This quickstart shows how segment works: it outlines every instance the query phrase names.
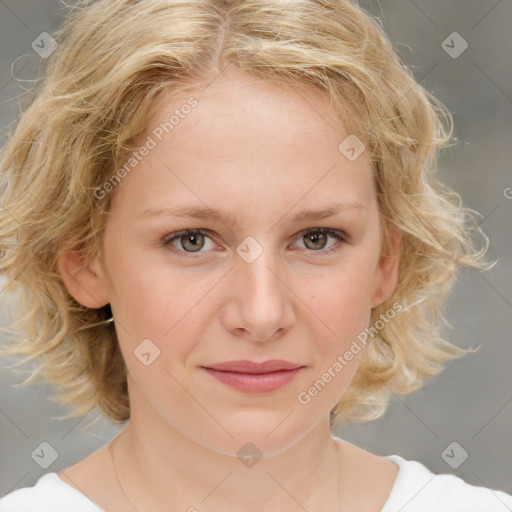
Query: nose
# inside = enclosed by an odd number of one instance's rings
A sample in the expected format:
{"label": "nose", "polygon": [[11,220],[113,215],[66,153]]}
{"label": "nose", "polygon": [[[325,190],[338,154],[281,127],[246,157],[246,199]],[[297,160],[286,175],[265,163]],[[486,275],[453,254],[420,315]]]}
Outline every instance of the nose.
{"label": "nose", "polygon": [[275,252],[268,248],[263,249],[254,261],[249,257],[237,256],[234,261],[234,269],[231,273],[229,286],[230,290],[229,297],[224,309],[222,319],[224,327],[234,335],[246,337],[254,341],[266,341],[280,337],[289,330],[295,321],[294,302],[294,294],[286,283],[287,277],[284,268]]}

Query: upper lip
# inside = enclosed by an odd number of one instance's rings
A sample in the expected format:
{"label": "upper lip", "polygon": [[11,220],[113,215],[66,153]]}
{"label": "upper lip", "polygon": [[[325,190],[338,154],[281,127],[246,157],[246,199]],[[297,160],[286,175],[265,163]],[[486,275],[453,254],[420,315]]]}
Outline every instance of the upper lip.
{"label": "upper lip", "polygon": [[290,361],[273,359],[274,360],[268,360],[260,363],[248,360],[242,360],[228,361],[206,366],[204,368],[216,369],[214,370],[237,372],[242,373],[257,374],[268,373],[283,370],[293,370],[305,366]]}

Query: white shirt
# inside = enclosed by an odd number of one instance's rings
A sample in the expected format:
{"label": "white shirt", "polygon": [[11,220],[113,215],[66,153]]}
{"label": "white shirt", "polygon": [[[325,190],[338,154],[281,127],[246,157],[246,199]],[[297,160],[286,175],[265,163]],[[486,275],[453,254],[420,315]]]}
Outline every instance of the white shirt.
{"label": "white shirt", "polygon": [[[406,460],[396,454],[384,457],[397,463],[399,470],[395,483],[386,503],[380,512],[512,512],[512,495],[501,491],[483,487],[470,485],[460,478],[450,474],[435,474],[422,464],[416,461]],[[0,512],[105,512],[86,497],[58,477],[57,473],[48,473],[39,478],[33,487],[20,488],[0,499]]]}

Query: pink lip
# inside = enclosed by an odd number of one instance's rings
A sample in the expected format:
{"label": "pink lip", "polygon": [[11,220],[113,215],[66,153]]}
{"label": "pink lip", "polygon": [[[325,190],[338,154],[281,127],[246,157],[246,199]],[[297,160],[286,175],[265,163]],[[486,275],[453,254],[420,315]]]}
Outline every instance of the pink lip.
{"label": "pink lip", "polygon": [[206,367],[202,366],[203,369],[222,382],[240,391],[250,393],[262,393],[274,391],[284,386],[294,378],[304,366],[284,360],[271,360],[260,363],[244,360],[240,361],[231,361],[217,364]]}

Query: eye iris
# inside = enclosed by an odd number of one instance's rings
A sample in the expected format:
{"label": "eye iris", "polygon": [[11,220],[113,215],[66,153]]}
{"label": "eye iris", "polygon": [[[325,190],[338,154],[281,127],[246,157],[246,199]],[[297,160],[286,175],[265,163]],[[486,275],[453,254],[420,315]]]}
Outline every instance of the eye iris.
{"label": "eye iris", "polygon": [[181,237],[181,241],[183,248],[187,250],[191,249],[192,252],[196,252],[200,250],[202,248],[202,244],[199,244],[199,248],[197,245],[192,245],[191,247],[187,247],[187,241],[191,241],[192,239],[192,244],[197,244],[197,243],[198,238],[204,245],[204,237],[202,234],[196,233],[192,233],[190,234],[184,235]]}
{"label": "eye iris", "polygon": [[321,247],[313,246],[315,247],[309,247],[307,248],[317,249],[321,249],[324,247],[327,240],[327,235],[324,233],[318,232],[314,232],[306,235],[305,234],[306,246],[309,246],[307,242],[312,241],[314,245],[315,244],[318,243],[318,239],[322,241]]}

